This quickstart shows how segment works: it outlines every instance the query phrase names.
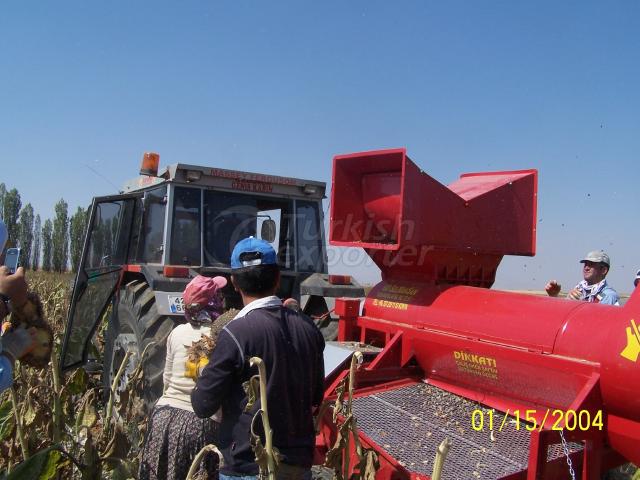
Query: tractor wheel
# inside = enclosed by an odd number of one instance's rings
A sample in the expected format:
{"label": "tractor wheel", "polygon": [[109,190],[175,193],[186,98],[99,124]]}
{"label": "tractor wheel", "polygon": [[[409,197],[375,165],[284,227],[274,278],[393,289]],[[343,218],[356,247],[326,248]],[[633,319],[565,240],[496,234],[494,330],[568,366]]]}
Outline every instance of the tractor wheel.
{"label": "tractor wheel", "polygon": [[[142,365],[144,379],[142,391],[145,405],[149,409],[161,395],[163,390],[163,374],[166,356],[166,340],[176,323],[172,317],[158,314],[154,294],[147,282],[141,280],[130,281],[121,292],[105,336],[104,375],[105,385],[108,392],[128,349],[133,352],[116,389],[116,397],[125,390],[130,376],[140,363],[143,352]],[[146,352],[145,349],[152,341]]]}

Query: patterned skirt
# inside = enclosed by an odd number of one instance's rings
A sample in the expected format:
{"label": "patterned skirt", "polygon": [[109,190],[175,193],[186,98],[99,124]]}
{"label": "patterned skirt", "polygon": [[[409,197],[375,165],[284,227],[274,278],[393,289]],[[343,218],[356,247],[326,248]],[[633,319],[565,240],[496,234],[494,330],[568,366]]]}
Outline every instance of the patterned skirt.
{"label": "patterned skirt", "polygon": [[[196,455],[206,444],[217,444],[218,423],[209,418],[203,419],[197,417],[193,412],[164,405],[154,407],[149,422],[139,470],[139,480],[184,480]],[[200,465],[198,478],[213,480],[218,480],[218,459],[216,454],[208,452]]]}

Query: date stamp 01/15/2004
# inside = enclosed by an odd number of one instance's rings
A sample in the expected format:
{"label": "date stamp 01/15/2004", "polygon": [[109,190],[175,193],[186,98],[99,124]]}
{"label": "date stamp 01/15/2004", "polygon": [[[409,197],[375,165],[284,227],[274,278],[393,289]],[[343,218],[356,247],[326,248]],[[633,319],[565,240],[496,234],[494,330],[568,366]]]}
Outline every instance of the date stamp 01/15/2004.
{"label": "date stamp 01/15/2004", "polygon": [[[568,410],[554,409],[538,410],[534,409],[520,410],[508,410],[503,414],[492,409],[474,409],[471,415],[471,428],[476,431],[501,431],[506,428],[525,429],[529,431],[542,430],[546,424],[550,430],[585,431],[593,428],[603,430],[603,414],[600,409],[594,412],[587,410]],[[542,422],[538,420],[543,416]]]}

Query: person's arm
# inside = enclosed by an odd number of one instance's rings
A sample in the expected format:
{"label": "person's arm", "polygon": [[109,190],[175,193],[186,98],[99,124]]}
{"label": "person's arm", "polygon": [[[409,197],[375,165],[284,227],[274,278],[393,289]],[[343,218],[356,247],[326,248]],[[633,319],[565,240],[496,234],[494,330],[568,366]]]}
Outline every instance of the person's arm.
{"label": "person's arm", "polygon": [[22,326],[7,333],[0,338],[0,392],[11,386],[13,382],[13,366],[16,359],[20,359],[34,348],[35,344],[35,328],[26,329]]}
{"label": "person's arm", "polygon": [[210,417],[218,411],[224,398],[228,396],[234,378],[241,372],[244,362],[244,356],[237,341],[226,327],[220,333],[215,347],[210,356],[210,360],[196,381],[196,385],[191,394],[191,401],[194,412],[200,418]]}
{"label": "person's arm", "polygon": [[13,383],[13,361],[3,351],[0,355],[0,393],[10,387]]}
{"label": "person's arm", "polygon": [[3,295],[0,298],[0,322],[4,320],[4,318],[8,316],[10,312],[10,308],[8,304],[9,298]]}
{"label": "person's arm", "polygon": [[167,338],[166,349],[166,358],[165,365],[163,373],[163,393],[165,392],[168,386],[169,380],[171,376],[173,368],[173,355],[172,344],[173,330]]}
{"label": "person's arm", "polygon": [[616,291],[612,289],[606,289],[598,295],[602,297],[599,299],[599,303],[604,304],[610,305],[619,306],[619,297]]}
{"label": "person's arm", "polygon": [[552,297],[557,297],[559,294],[561,290],[561,285],[555,280],[551,280],[545,285],[545,290],[548,295]]}

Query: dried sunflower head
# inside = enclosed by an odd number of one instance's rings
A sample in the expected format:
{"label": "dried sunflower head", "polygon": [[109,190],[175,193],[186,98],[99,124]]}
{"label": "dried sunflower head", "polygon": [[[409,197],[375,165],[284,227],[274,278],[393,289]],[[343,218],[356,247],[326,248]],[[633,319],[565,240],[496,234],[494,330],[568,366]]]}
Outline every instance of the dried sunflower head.
{"label": "dried sunflower head", "polygon": [[21,359],[21,363],[37,368],[43,368],[47,366],[50,360],[54,341],[52,328],[47,322],[44,317],[44,310],[39,296],[33,292],[29,292],[25,304],[20,307],[14,308],[10,320],[11,328],[15,328],[23,324],[27,328],[35,327],[36,331],[36,344],[34,349]]}
{"label": "dried sunflower head", "polygon": [[207,335],[202,335],[198,341],[193,342],[191,346],[187,348],[188,360],[197,364],[201,358],[208,358],[212,351],[215,345],[215,340],[211,337]]}
{"label": "dried sunflower head", "polygon": [[239,311],[235,309],[231,309],[219,316],[212,324],[209,335],[203,334],[199,340],[192,343],[187,349],[187,356],[188,356],[186,368],[187,372],[191,372],[197,367],[203,367],[206,363],[202,360],[208,360],[216,344],[217,338],[220,332],[228,322],[232,320]]}

